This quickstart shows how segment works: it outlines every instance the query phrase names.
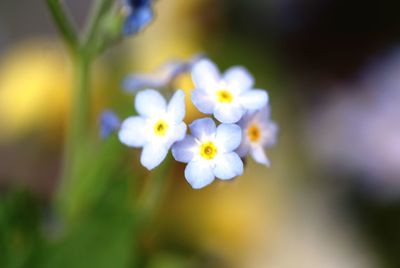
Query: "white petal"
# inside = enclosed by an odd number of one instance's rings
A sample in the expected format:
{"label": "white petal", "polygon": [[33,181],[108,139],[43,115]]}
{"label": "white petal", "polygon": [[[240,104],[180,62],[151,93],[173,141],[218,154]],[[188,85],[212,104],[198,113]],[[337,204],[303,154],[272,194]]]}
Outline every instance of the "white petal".
{"label": "white petal", "polygon": [[214,110],[215,106],[215,98],[212,97],[209,92],[206,91],[202,89],[195,89],[192,93],[191,99],[196,108],[203,113],[208,114],[212,114]]}
{"label": "white petal", "polygon": [[137,116],[133,117],[130,117],[126,119],[122,122],[121,127],[118,134],[120,141],[124,144],[128,146],[135,147],[142,147],[146,142],[148,138],[147,131],[147,125],[146,120],[141,117]]}
{"label": "white petal", "polygon": [[234,151],[240,156],[238,157],[241,157],[242,158],[247,156],[249,152],[250,148],[250,145],[246,139],[243,139],[241,144],[240,145],[237,150]]}
{"label": "white petal", "polygon": [[216,107],[216,108],[214,112],[214,115],[217,120],[223,123],[235,123],[239,121],[245,112],[244,107],[243,109],[240,105],[234,104],[221,104]]}
{"label": "white petal", "polygon": [[176,136],[175,141],[179,141],[183,139],[185,137],[187,129],[187,127],[185,123],[181,122],[181,123],[177,125],[175,131],[175,136],[174,134],[175,138]]}
{"label": "white petal", "polygon": [[174,126],[174,127],[175,128],[170,131],[171,132],[165,142],[165,146],[168,148],[172,146],[175,142],[182,140],[185,136],[186,135],[187,127],[185,123],[181,122],[180,124]]}
{"label": "white petal", "polygon": [[263,140],[263,145],[269,147],[270,147],[276,144],[277,140],[277,136],[279,131],[279,128],[277,124],[269,120],[265,125],[263,128],[265,128],[265,130],[262,130],[264,135]]}
{"label": "white petal", "polygon": [[250,153],[253,159],[257,162],[261,164],[263,164],[267,166],[270,166],[270,163],[266,155],[262,146],[253,146],[251,150],[250,149]]}
{"label": "white petal", "polygon": [[245,108],[251,110],[257,110],[263,108],[268,102],[268,95],[266,91],[262,90],[249,90],[242,93],[239,98],[241,105]]}
{"label": "white petal", "polygon": [[199,189],[204,187],[210,184],[214,179],[215,178],[211,168],[208,162],[206,161],[198,160],[200,161],[193,161],[189,162],[189,163],[185,169],[185,178],[194,189]]}
{"label": "white petal", "polygon": [[188,135],[181,141],[176,142],[173,146],[172,149],[172,154],[175,160],[179,162],[187,163],[191,161],[196,155],[196,151],[197,145],[195,140],[193,136],[189,135]]}
{"label": "white petal", "polygon": [[224,75],[224,79],[228,85],[229,86],[239,90],[240,91],[244,91],[249,89],[253,87],[254,81],[254,77],[250,74],[246,68],[238,66],[237,66],[229,68]]}
{"label": "white petal", "polygon": [[148,117],[153,117],[158,115],[163,114],[166,112],[166,102],[165,100],[160,93],[152,89],[147,89],[149,90],[145,90],[138,93],[135,100],[135,107],[138,113],[143,116]]}
{"label": "white petal", "polygon": [[242,132],[241,128],[237,125],[233,124],[223,124],[219,125],[216,131],[216,141],[218,148],[221,152],[230,152],[238,148],[241,142],[242,136]]}
{"label": "white petal", "polygon": [[243,163],[239,156],[236,153],[232,152],[231,153],[223,154],[218,156],[215,160],[215,166],[213,171],[215,176],[220,179],[224,180],[231,179],[237,176],[239,176],[243,174]]}
{"label": "white petal", "polygon": [[176,122],[180,122],[184,119],[185,113],[185,95],[183,91],[179,90],[175,92],[168,105],[167,112],[171,119],[175,121]]}
{"label": "white petal", "polygon": [[198,119],[192,122],[189,126],[192,136],[201,140],[205,139],[209,137],[213,137],[215,135],[216,129],[216,125],[214,121],[210,118],[201,118],[203,119]]}
{"label": "white petal", "polygon": [[267,103],[261,110],[257,111],[257,112],[254,117],[255,119],[260,121],[261,122],[268,122],[270,120],[271,114],[271,109],[269,104]]}
{"label": "white petal", "polygon": [[193,66],[192,73],[192,78],[197,88],[207,89],[215,87],[218,83],[220,79],[220,74],[218,69],[214,63],[207,59],[203,59],[198,62]]}
{"label": "white petal", "polygon": [[168,152],[167,148],[165,147],[163,143],[150,143],[152,142],[148,143],[143,147],[143,151],[142,151],[140,160],[141,164],[149,170],[151,170],[158,166],[165,158]]}

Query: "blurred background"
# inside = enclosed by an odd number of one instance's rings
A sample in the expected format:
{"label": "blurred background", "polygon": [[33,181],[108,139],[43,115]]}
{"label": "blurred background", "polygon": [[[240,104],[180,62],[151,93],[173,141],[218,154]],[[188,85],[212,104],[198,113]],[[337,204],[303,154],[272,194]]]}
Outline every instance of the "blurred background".
{"label": "blurred background", "polygon": [[[59,38],[43,1],[1,0],[0,9],[0,267],[132,267],[135,262],[143,267],[281,267],[285,268],[334,267],[346,268],[371,267],[400,267],[400,27],[399,4],[395,1],[297,0],[159,0],[154,4],[156,19],[144,32],[107,51],[93,66],[92,85],[92,121],[93,139],[98,141],[98,116],[104,108],[113,108],[122,118],[133,113],[133,96],[121,91],[121,82],[128,74],[150,72],[172,59],[188,59],[200,52],[205,53],[223,70],[232,65],[244,65],[254,74],[257,88],[266,88],[269,92],[273,119],[281,127],[277,146],[267,152],[273,165],[269,169],[248,160],[245,175],[230,182],[217,182],[202,190],[192,190],[183,177],[183,166],[176,164],[171,172],[160,174],[169,181],[163,192],[163,198],[152,221],[137,233],[130,231],[139,224],[129,212],[136,195],[146,185],[147,171],[138,165],[138,151],[124,148],[113,136],[108,143],[109,153],[102,170],[90,172],[92,184],[81,184],[82,191],[72,197],[75,216],[71,222],[65,223],[55,212],[53,199],[57,190],[62,162],[64,132],[69,112],[71,89],[73,85],[73,66]],[[67,0],[67,4],[79,26],[83,23],[91,1]],[[175,86],[190,90],[191,83],[189,75],[178,80]],[[189,106],[187,120],[191,120],[200,114]]]}

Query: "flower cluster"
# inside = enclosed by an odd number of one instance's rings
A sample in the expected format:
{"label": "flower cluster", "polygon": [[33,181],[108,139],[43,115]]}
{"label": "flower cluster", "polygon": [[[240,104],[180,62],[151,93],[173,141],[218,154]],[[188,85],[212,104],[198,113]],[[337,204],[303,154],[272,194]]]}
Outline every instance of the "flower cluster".
{"label": "flower cluster", "polygon": [[191,99],[194,105],[204,114],[213,115],[216,121],[209,117],[194,120],[189,126],[190,134],[187,134],[187,127],[183,120],[185,115],[185,96],[183,90],[176,90],[168,104],[160,93],[153,89],[148,89],[138,92],[135,101],[135,109],[139,115],[129,117],[122,122],[118,133],[119,138],[122,143],[130,147],[143,148],[140,160],[142,165],[150,170],[158,166],[166,157],[170,149],[175,160],[187,164],[185,171],[185,178],[193,188],[197,189],[207,186],[217,178],[226,181],[243,174],[243,159],[249,154],[256,162],[266,165],[270,165],[263,149],[271,146],[275,143],[278,127],[270,118],[270,109],[268,103],[268,96],[267,91],[253,88],[254,80],[250,73],[243,67],[233,67],[221,74],[215,64],[207,59],[202,59],[195,62],[191,68],[191,74],[196,88],[192,91]]}

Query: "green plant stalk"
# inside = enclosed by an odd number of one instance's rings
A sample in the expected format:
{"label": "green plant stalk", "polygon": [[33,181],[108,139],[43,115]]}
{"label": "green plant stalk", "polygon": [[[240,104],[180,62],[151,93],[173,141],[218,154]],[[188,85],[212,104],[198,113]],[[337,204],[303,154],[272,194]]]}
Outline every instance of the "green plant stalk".
{"label": "green plant stalk", "polygon": [[94,3],[90,17],[88,20],[86,30],[80,41],[77,39],[77,35],[62,5],[59,0],[47,0],[47,4],[49,9],[62,37],[67,45],[72,51],[72,57],[74,62],[75,72],[75,81],[72,93],[72,100],[69,119],[69,123],[67,127],[64,149],[64,158],[60,184],[56,198],[64,211],[69,211],[69,202],[66,196],[75,191],[77,181],[86,179],[82,176],[85,165],[85,161],[90,155],[91,148],[89,140],[90,132],[91,92],[90,88],[91,72],[91,66],[97,54],[93,52],[96,51],[96,42],[102,38],[102,32],[101,25],[103,19],[112,6],[114,0],[99,0]]}
{"label": "green plant stalk", "polygon": [[[75,60],[75,82],[72,99],[72,104],[70,114],[69,123],[67,131],[64,150],[65,150],[62,179],[61,183],[67,183],[67,181],[75,178],[78,174],[79,157],[88,147],[87,141],[90,128],[89,121],[90,123],[90,72],[91,62],[90,58],[78,54]],[[62,185],[61,188],[65,188]]]}
{"label": "green plant stalk", "polygon": [[[65,213],[67,217],[73,216],[77,203],[83,195],[80,188],[84,185],[86,185],[84,181],[90,178],[87,171],[88,169],[93,170],[100,169],[101,163],[97,163],[91,155],[93,152],[93,147],[90,141],[91,83],[91,67],[95,59],[98,55],[98,48],[103,45],[106,41],[102,31],[104,20],[112,9],[113,0],[102,0],[96,1],[93,8],[83,35],[80,42],[77,41],[75,32],[68,19],[59,0],[47,0],[48,5],[50,10],[62,36],[67,44],[72,47],[76,47],[74,51],[73,57],[75,69],[75,82],[72,97],[70,116],[65,139],[64,156],[64,160],[62,174],[58,192],[56,197],[61,210]],[[161,198],[165,189],[166,180],[165,178],[172,163],[168,157],[165,162],[158,171],[149,178],[139,199],[138,212],[142,215],[144,222],[151,221],[153,215],[159,206]],[[91,189],[88,185],[84,189]],[[91,165],[89,169],[88,164]]]}
{"label": "green plant stalk", "polygon": [[47,4],[51,14],[57,26],[59,31],[65,42],[67,44],[71,51],[75,52],[78,46],[78,41],[76,36],[75,29],[70,20],[69,17],[64,10],[62,5],[59,0],[47,0]]}

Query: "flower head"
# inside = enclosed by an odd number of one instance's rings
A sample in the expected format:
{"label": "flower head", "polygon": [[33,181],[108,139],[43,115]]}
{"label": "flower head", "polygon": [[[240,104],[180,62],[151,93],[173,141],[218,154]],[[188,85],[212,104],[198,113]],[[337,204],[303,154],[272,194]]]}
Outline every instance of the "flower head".
{"label": "flower head", "polygon": [[277,135],[278,131],[278,127],[275,123],[271,121],[270,116],[270,106],[265,106],[264,108],[256,112],[248,113],[240,120],[238,124],[242,127],[242,136],[243,134],[242,142],[237,152],[241,157],[245,157],[246,155],[250,154],[255,161],[261,164],[268,165],[269,167],[270,163],[263,149],[273,146],[276,142]]}
{"label": "flower head", "polygon": [[143,147],[140,160],[142,165],[150,170],[158,166],[165,158],[169,150],[173,143],[184,138],[186,131],[186,125],[183,121],[185,114],[184,94],[182,90],[178,90],[173,96],[168,105],[160,93],[152,89],[148,89],[138,93],[135,100],[135,107],[139,115],[130,117],[123,121],[119,133],[119,138],[122,143],[132,147]]}
{"label": "flower head", "polygon": [[175,143],[172,149],[172,153],[175,159],[180,162],[188,163],[185,169],[185,176],[187,180],[193,188],[198,189],[206,186],[212,182],[216,177],[222,180],[227,180],[243,174],[243,164],[241,159],[234,151],[240,145],[241,139],[241,131],[240,127],[234,124],[221,124],[217,127],[213,120],[209,118],[195,120],[189,127],[192,135],[187,135],[182,141]]}
{"label": "flower head", "polygon": [[251,111],[260,109],[268,103],[268,95],[265,90],[253,89],[254,79],[251,75],[245,68],[237,66],[229,69],[221,76],[217,67],[209,59],[202,59],[193,66],[192,73],[192,77],[196,87],[192,94],[192,100],[195,106],[202,112],[206,114],[213,114],[217,120],[223,123],[234,123],[239,121],[246,111]]}
{"label": "flower head", "polygon": [[102,139],[106,138],[113,133],[113,132],[118,130],[120,126],[120,121],[118,117],[114,112],[110,110],[106,110],[101,114],[100,119],[100,136]]}
{"label": "flower head", "polygon": [[152,21],[154,16],[152,6],[152,0],[127,0],[125,5],[127,8],[128,13],[125,21],[123,31],[125,35],[132,35],[137,33],[145,27]]}

